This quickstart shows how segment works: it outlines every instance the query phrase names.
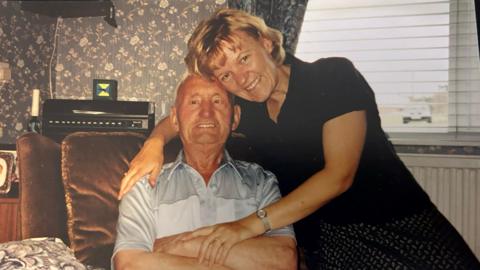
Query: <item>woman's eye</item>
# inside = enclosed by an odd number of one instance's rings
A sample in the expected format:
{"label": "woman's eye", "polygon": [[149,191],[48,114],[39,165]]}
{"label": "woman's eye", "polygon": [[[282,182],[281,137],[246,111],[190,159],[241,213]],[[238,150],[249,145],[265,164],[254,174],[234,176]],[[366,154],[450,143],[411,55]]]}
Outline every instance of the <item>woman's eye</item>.
{"label": "woman's eye", "polygon": [[191,105],[195,105],[200,103],[199,102],[198,100],[191,100]]}
{"label": "woman's eye", "polygon": [[214,100],[213,98],[213,103],[216,104],[220,104],[221,103],[221,99],[219,98],[215,98]]}
{"label": "woman's eye", "polygon": [[230,73],[225,73],[227,74],[224,74],[220,76],[220,80],[223,82],[227,82],[231,77]]}

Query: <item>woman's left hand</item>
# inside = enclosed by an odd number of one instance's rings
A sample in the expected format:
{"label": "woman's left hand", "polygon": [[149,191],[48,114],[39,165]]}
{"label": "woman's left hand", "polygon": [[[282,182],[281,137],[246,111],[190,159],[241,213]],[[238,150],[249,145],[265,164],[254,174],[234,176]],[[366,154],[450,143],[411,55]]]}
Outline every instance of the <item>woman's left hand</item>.
{"label": "woman's left hand", "polygon": [[237,221],[238,222],[233,222],[218,224],[198,229],[185,236],[182,240],[187,240],[201,236],[206,236],[200,248],[198,256],[199,263],[208,263],[208,265],[219,264],[224,264],[224,263],[231,248],[236,244],[243,240],[257,236],[254,232],[244,225]]}

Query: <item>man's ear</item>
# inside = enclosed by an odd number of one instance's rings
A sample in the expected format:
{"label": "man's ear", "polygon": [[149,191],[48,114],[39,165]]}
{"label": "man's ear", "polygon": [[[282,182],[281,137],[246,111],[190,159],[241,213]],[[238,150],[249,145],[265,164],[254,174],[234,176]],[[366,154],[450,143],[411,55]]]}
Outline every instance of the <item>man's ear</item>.
{"label": "man's ear", "polygon": [[179,127],[178,120],[177,116],[176,109],[173,105],[171,108],[169,119],[170,119],[171,126],[172,125],[177,133],[179,132]]}
{"label": "man's ear", "polygon": [[268,52],[269,53],[271,54],[273,50],[273,41],[269,39],[264,37],[260,37],[260,41],[263,46]]}
{"label": "man's ear", "polygon": [[236,130],[240,122],[241,114],[241,109],[239,105],[234,105],[233,110],[233,120],[231,128],[232,131]]}

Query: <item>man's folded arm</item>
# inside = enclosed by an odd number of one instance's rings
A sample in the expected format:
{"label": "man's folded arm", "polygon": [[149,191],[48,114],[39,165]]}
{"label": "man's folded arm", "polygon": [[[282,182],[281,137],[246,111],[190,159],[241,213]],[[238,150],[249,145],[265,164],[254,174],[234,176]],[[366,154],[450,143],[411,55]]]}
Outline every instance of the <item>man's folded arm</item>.
{"label": "man's folded arm", "polygon": [[217,270],[230,270],[230,268],[219,265],[214,265],[211,267],[198,263],[196,258],[187,257],[159,252],[151,252],[143,250],[129,249],[131,250],[121,250],[116,253],[114,259],[114,265],[116,270],[128,270],[132,269],[139,270],[152,270],[156,269],[167,270],[181,270],[185,269],[196,270],[204,270],[208,269]]}
{"label": "man's folded arm", "polygon": [[296,241],[291,236],[261,236],[243,241],[232,247],[226,260],[225,265],[233,269],[266,269],[287,270],[296,269],[297,265],[297,260]]}
{"label": "man's folded arm", "polygon": [[[231,269],[237,270],[244,269],[268,269],[287,270],[296,269],[297,263],[296,242],[292,236],[261,236],[243,241],[233,247],[230,251],[225,262],[225,266]],[[196,259],[202,242],[205,237],[198,237],[189,241],[167,241],[172,239],[167,238],[157,239],[155,243],[155,250],[174,255],[191,257]]]}

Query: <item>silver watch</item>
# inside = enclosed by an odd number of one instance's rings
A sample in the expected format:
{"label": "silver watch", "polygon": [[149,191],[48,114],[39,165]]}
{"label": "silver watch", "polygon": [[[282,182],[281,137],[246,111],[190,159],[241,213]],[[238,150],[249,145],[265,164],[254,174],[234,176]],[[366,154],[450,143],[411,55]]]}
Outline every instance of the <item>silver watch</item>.
{"label": "silver watch", "polygon": [[265,230],[265,232],[267,232],[271,231],[271,226],[269,221],[267,217],[267,212],[263,209],[258,209],[256,213],[257,217],[261,220],[264,226]]}

